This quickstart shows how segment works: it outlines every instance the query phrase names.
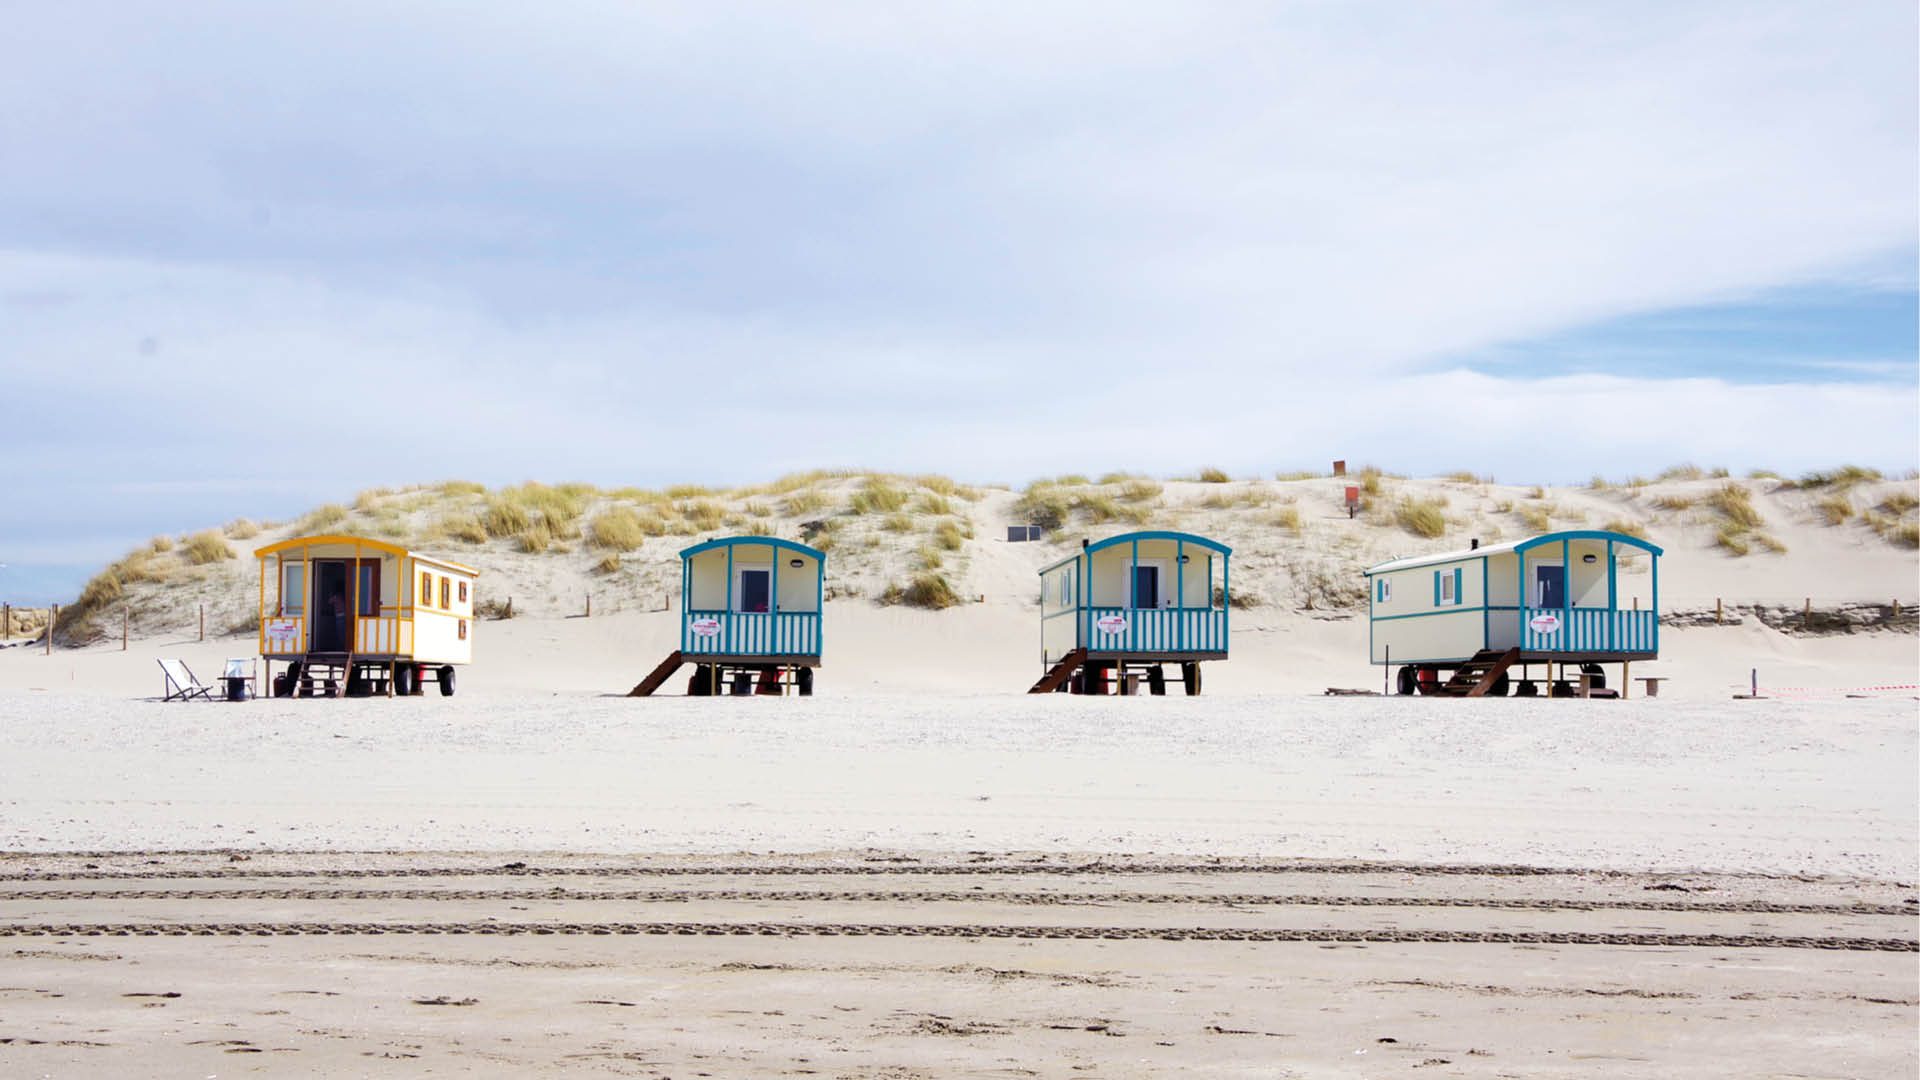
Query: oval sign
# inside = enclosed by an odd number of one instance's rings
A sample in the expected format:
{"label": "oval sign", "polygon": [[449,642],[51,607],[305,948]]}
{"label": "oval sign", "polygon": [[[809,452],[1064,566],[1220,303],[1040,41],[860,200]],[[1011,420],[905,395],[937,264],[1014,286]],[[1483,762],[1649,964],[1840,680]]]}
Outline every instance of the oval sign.
{"label": "oval sign", "polygon": [[1537,633],[1545,635],[1554,633],[1561,627],[1561,621],[1558,615],[1551,613],[1541,613],[1534,616],[1529,622],[1529,627]]}
{"label": "oval sign", "polygon": [[1129,623],[1126,617],[1117,614],[1104,616],[1097,620],[1095,624],[1098,629],[1104,633],[1111,634],[1123,633],[1129,628]]}
{"label": "oval sign", "polygon": [[720,621],[711,617],[703,617],[692,620],[689,624],[689,630],[696,636],[708,638],[717,636],[720,631]]}

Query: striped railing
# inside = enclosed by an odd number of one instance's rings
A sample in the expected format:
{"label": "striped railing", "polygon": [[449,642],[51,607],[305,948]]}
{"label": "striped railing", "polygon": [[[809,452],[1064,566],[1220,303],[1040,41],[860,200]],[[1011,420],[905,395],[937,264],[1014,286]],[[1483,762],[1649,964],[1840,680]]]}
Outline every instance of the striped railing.
{"label": "striped railing", "polygon": [[[1193,608],[1133,609],[1122,607],[1091,607],[1084,610],[1083,641],[1094,652],[1182,653],[1195,652],[1224,653],[1228,651],[1227,612],[1223,609]],[[1101,621],[1116,618],[1124,620],[1125,626],[1110,631],[1101,629]]]}
{"label": "striped railing", "polygon": [[707,610],[692,610],[684,613],[682,621],[681,652],[696,656],[818,656],[821,651],[821,615],[817,612],[750,613]]}
{"label": "striped railing", "polygon": [[[1521,649],[1528,652],[1656,652],[1658,647],[1658,621],[1656,612],[1649,610],[1623,610],[1575,607],[1555,609],[1524,608],[1519,611]],[[1551,620],[1542,620],[1541,616],[1552,616]]]}

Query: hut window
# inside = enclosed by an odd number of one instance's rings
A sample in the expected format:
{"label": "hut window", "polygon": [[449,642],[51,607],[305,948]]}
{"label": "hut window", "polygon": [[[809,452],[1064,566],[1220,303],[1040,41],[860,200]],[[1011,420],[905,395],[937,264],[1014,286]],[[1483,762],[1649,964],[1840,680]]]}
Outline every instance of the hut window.
{"label": "hut window", "polygon": [[299,615],[303,613],[306,563],[283,563],[282,572],[281,615]]}
{"label": "hut window", "polygon": [[1384,603],[1391,600],[1392,592],[1391,580],[1383,577],[1376,579],[1376,602]]}
{"label": "hut window", "polygon": [[418,600],[419,605],[425,607],[431,607],[433,602],[432,574],[423,571],[420,576],[420,594]]}
{"label": "hut window", "polygon": [[445,610],[451,610],[451,603],[450,580],[442,575],[439,580],[439,607]]}
{"label": "hut window", "polygon": [[468,600],[468,583],[464,581],[458,582],[458,600],[464,605]]}
{"label": "hut window", "polygon": [[468,635],[468,628],[467,621],[463,619],[459,621],[458,632],[458,638],[463,641],[467,639]]}

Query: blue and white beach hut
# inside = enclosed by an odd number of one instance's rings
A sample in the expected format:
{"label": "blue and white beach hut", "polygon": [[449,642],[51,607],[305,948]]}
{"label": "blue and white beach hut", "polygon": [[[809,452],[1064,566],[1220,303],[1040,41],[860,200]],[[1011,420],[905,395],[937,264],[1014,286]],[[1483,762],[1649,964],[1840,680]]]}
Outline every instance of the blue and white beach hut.
{"label": "blue and white beach hut", "polygon": [[1080,551],[1040,570],[1043,675],[1030,692],[1108,693],[1108,675],[1117,675],[1120,692],[1130,692],[1144,673],[1151,693],[1165,693],[1164,664],[1178,663],[1188,695],[1201,691],[1200,663],[1228,657],[1230,613],[1229,546],[1191,533],[1142,530],[1083,543]]}
{"label": "blue and white beach hut", "polygon": [[717,693],[779,693],[788,685],[804,696],[812,692],[814,669],[822,665],[825,552],[792,541],[763,536],[717,538],[682,550],[680,647],[630,692],[630,696],[650,696],[685,662],[696,665],[687,691],[697,697]]}
{"label": "blue and white beach hut", "polygon": [[1520,694],[1538,693],[1529,666],[1544,663],[1554,693],[1570,693],[1564,670],[1569,664],[1604,689],[1601,663],[1621,663],[1623,689],[1633,661],[1657,659],[1659,648],[1659,547],[1639,537],[1611,531],[1579,530],[1547,533],[1505,543],[1393,560],[1368,569],[1370,662],[1377,665],[1398,665],[1397,692],[1501,697],[1510,690],[1510,667],[1521,666]]}

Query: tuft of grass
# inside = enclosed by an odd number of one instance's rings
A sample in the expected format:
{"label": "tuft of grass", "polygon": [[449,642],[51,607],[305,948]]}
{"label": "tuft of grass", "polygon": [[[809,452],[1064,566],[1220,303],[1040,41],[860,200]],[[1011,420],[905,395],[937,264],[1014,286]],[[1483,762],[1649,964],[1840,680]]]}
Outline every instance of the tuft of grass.
{"label": "tuft of grass", "polygon": [[1484,484],[1493,482],[1491,477],[1483,477],[1469,470],[1457,470],[1443,474],[1441,479],[1450,482],[1462,484]]}
{"label": "tuft of grass", "polygon": [[1372,466],[1364,466],[1357,472],[1357,477],[1362,494],[1370,498],[1379,496],[1382,491],[1382,481],[1384,474],[1379,468]]}
{"label": "tuft of grass", "polygon": [[1757,468],[1749,471],[1746,475],[1749,480],[1779,480],[1784,479],[1779,472],[1769,469]]}
{"label": "tuft of grass", "polygon": [[1836,492],[1820,499],[1815,505],[1815,509],[1827,526],[1836,526],[1844,524],[1854,516],[1855,510],[1851,498],[1843,492]]}
{"label": "tuft of grass", "polygon": [[802,517],[826,509],[830,504],[830,499],[826,493],[816,488],[804,488],[787,495],[783,501],[782,510],[785,515],[791,517]]}
{"label": "tuft of grass", "polygon": [[518,536],[527,530],[533,522],[533,516],[518,503],[503,495],[497,495],[489,498],[478,519],[486,534],[493,538],[506,538]]}
{"label": "tuft of grass", "polygon": [[1302,528],[1301,516],[1297,506],[1289,505],[1282,507],[1271,516],[1271,522],[1275,527],[1283,529],[1298,536]]}
{"label": "tuft of grass", "polygon": [[1036,484],[1028,487],[1013,505],[1013,514],[1016,520],[1037,525],[1050,532],[1059,529],[1066,521],[1073,508],[1072,500],[1067,494],[1050,485]]}
{"label": "tuft of grass", "polygon": [[1516,514],[1532,532],[1541,533],[1551,530],[1552,503],[1546,503],[1519,507]]}
{"label": "tuft of grass", "polygon": [[881,513],[889,514],[899,512],[907,506],[910,497],[908,493],[882,477],[870,477],[852,495],[849,502],[849,512],[859,515]]}
{"label": "tuft of grass", "polygon": [[366,534],[377,538],[397,541],[406,539],[410,534],[410,527],[405,517],[396,511],[388,509],[380,511],[369,519],[364,530]]}
{"label": "tuft of grass", "polygon": [[1752,536],[1753,542],[1774,554],[1784,554],[1788,553],[1788,547],[1782,541],[1768,533],[1755,532]]}
{"label": "tuft of grass", "polygon": [[1653,500],[1653,504],[1657,509],[1667,511],[1683,511],[1691,508],[1695,505],[1697,500],[1691,497],[1675,495],[1660,495]]}
{"label": "tuft of grass", "polygon": [[237,558],[235,553],[219,530],[206,530],[186,538],[182,545],[182,555],[189,565],[203,565]]}
{"label": "tuft of grass", "polygon": [[765,503],[756,501],[749,501],[742,508],[749,517],[760,518],[770,517],[773,512],[772,508]]}
{"label": "tuft of grass", "polygon": [[1912,522],[1896,524],[1885,534],[1890,541],[1904,547],[1911,548],[1920,548],[1920,523]]}
{"label": "tuft of grass", "polygon": [[1751,550],[1746,531],[1723,524],[1717,531],[1715,543],[1737,557],[1748,555]]}
{"label": "tuft of grass", "polygon": [[671,485],[665,489],[665,494],[668,499],[675,500],[686,500],[714,496],[721,493],[717,490],[703,485],[693,484]]}
{"label": "tuft of grass", "polygon": [[932,610],[942,610],[962,603],[961,599],[944,576],[936,571],[928,570],[915,575],[904,587],[897,584],[889,585],[879,598],[879,602],[884,605],[901,605]]}
{"label": "tuft of grass", "polygon": [[1273,478],[1277,481],[1289,482],[1318,479],[1327,474],[1306,470],[1278,471]]}
{"label": "tuft of grass", "polygon": [[485,494],[486,489],[483,484],[460,480],[449,480],[438,485],[438,490],[443,496],[456,497]]}
{"label": "tuft of grass", "polygon": [[717,530],[727,522],[728,514],[722,506],[709,500],[700,499],[678,505],[678,512],[682,521],[694,532],[705,532]]}
{"label": "tuft of grass", "polygon": [[589,525],[590,543],[595,547],[612,553],[630,552],[639,548],[650,534],[638,512],[624,505],[617,505],[599,513]]}
{"label": "tuft of grass", "polygon": [[440,517],[434,524],[431,530],[431,535],[459,541],[470,544],[484,544],[489,538],[488,531],[478,518],[470,514],[451,514]]}
{"label": "tuft of grass", "polygon": [[918,549],[917,554],[920,559],[923,569],[930,570],[940,570],[943,564],[943,557],[940,549],[931,545],[923,545]]}
{"label": "tuft of grass", "polygon": [[154,553],[165,553],[173,550],[175,543],[169,536],[159,535],[152,538],[149,542],[148,549]]}
{"label": "tuft of grass", "polygon": [[259,535],[261,530],[257,524],[247,518],[241,517],[227,524],[224,529],[226,535],[232,539],[241,540],[250,539]]}
{"label": "tuft of grass", "polygon": [[1444,512],[1446,501],[1439,499],[1418,499],[1407,497],[1397,503],[1394,510],[1394,521],[1402,528],[1412,534],[1427,538],[1436,538],[1445,534],[1447,524]]}
{"label": "tuft of grass", "polygon": [[392,489],[384,487],[376,487],[361,492],[356,495],[353,504],[353,509],[363,514],[370,513],[378,508],[382,500],[394,494]]}
{"label": "tuft of grass", "polygon": [[1754,529],[1764,524],[1764,519],[1753,505],[1748,490],[1737,483],[1727,483],[1711,492],[1704,500],[1706,505],[1720,515],[1726,524],[1740,530]]}
{"label": "tuft of grass", "polygon": [[539,519],[533,521],[519,532],[516,537],[520,551],[530,554],[539,554],[548,550],[553,544],[553,538],[545,519]]}
{"label": "tuft of grass", "polygon": [[616,573],[622,568],[622,562],[618,552],[608,552],[594,566],[595,571],[604,575]]}
{"label": "tuft of grass", "polygon": [[347,508],[338,504],[324,504],[305,515],[295,524],[295,532],[304,535],[317,535],[326,533],[344,523],[350,517]]}
{"label": "tuft of grass", "polygon": [[1598,491],[1603,491],[1610,490],[1613,485],[1603,476],[1599,474],[1595,474],[1589,479],[1588,486],[1591,490]]}
{"label": "tuft of grass", "polygon": [[1656,479],[1660,481],[1671,481],[1678,482],[1702,480],[1707,478],[1707,472],[1693,463],[1681,463],[1662,470],[1658,473]]}
{"label": "tuft of grass", "polygon": [[1909,492],[1897,491],[1889,494],[1878,504],[1878,509],[1882,512],[1896,516],[1902,516],[1920,507],[1920,498]]}
{"label": "tuft of grass", "polygon": [[1855,465],[1843,465],[1834,469],[1809,472],[1800,477],[1797,483],[1800,488],[1819,488],[1832,487],[1844,490],[1862,483],[1874,482],[1883,479],[1883,474],[1877,469]]}
{"label": "tuft of grass", "polygon": [[917,486],[934,494],[969,502],[977,500],[980,494],[975,488],[961,484],[946,476],[930,474],[915,477],[913,481]]}
{"label": "tuft of grass", "polygon": [[1199,472],[1197,478],[1202,483],[1225,483],[1230,482],[1231,478],[1226,472],[1214,467],[1204,467]]}
{"label": "tuft of grass", "polygon": [[1161,484],[1145,478],[1127,478],[1120,484],[1117,497],[1123,501],[1130,503],[1150,502],[1159,498],[1165,490]]}
{"label": "tuft of grass", "polygon": [[912,513],[934,516],[941,516],[950,515],[954,512],[952,502],[948,497],[936,493],[928,492],[922,494],[914,503]]}
{"label": "tuft of grass", "polygon": [[886,531],[896,533],[904,533],[912,531],[914,527],[914,522],[912,517],[904,513],[895,513],[887,516],[883,521],[881,527]]}
{"label": "tuft of grass", "polygon": [[1602,526],[1604,530],[1643,539],[1648,539],[1648,535],[1643,524],[1638,522],[1625,519],[1611,519]]}
{"label": "tuft of grass", "polygon": [[947,520],[939,523],[935,528],[933,534],[934,543],[941,549],[947,551],[957,551],[961,550],[968,535],[957,521]]}

